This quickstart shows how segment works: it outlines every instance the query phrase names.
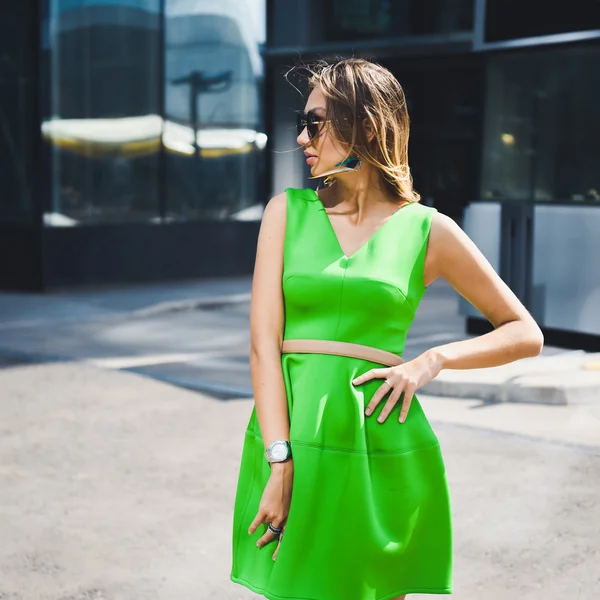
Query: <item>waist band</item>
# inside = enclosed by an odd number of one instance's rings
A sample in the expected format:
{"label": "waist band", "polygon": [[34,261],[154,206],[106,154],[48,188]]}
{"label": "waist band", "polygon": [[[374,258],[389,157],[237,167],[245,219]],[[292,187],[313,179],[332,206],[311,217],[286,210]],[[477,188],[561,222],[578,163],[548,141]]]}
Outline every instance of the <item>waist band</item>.
{"label": "waist band", "polygon": [[394,366],[404,363],[403,358],[396,354],[373,347],[365,345],[347,342],[317,339],[288,339],[283,341],[281,353],[306,353],[329,354],[352,357],[366,360],[388,366]]}

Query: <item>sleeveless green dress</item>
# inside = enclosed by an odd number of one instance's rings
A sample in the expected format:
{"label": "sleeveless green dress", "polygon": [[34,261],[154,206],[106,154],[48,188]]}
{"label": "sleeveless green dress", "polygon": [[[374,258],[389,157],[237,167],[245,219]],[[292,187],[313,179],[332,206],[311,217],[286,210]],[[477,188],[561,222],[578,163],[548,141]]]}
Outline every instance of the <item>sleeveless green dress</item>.
{"label": "sleeveless green dress", "polygon": [[[335,355],[291,353],[282,355],[281,361],[290,418],[290,438],[294,463],[293,492],[285,532],[276,561],[272,559],[278,540],[258,549],[255,542],[266,532],[266,523],[250,536],[247,530],[255,516],[270,472],[254,407],[245,434],[233,515],[231,580],[271,600],[389,600],[405,593],[452,594],[452,538],[451,507],[445,468],[440,446],[416,395],[404,423],[399,423],[400,401],[382,425],[376,421],[385,401],[367,418],[363,411],[384,379],[376,379],[354,387],[351,379],[379,365],[368,360]],[[321,200],[312,189],[288,189],[283,285],[285,313],[284,339],[322,339],[358,343],[402,355],[406,336],[426,287],[423,281],[423,268],[430,225],[435,209],[414,202],[398,210],[351,256],[344,255]]]}

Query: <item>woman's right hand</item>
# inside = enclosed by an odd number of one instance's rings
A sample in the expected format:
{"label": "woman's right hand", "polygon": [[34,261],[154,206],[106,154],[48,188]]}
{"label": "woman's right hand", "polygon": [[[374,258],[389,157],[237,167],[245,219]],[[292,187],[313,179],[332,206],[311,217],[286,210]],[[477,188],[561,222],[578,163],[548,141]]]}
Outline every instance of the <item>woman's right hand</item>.
{"label": "woman's right hand", "polygon": [[[290,507],[293,481],[293,457],[281,463],[271,463],[271,474],[263,493],[257,514],[249,527],[248,533],[253,534],[261,523],[267,524],[272,523],[275,528],[285,527]],[[263,536],[257,541],[257,546],[262,547],[273,540],[278,536],[267,529]],[[276,548],[272,558],[276,559],[284,532],[282,531]]]}

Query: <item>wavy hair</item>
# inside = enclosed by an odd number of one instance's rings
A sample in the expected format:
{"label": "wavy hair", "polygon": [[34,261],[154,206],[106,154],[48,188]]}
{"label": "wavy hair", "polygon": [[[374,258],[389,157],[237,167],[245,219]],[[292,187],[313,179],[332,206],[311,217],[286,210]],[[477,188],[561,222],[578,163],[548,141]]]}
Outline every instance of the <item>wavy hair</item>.
{"label": "wavy hair", "polygon": [[[342,58],[331,61],[320,60],[310,64],[298,65],[289,70],[285,77],[297,70],[306,74],[309,92],[319,86],[327,100],[326,119],[330,120],[334,136],[348,146],[348,156],[357,156],[377,169],[383,184],[395,195],[409,201],[418,202],[421,196],[414,190],[412,177],[408,163],[408,146],[410,122],[403,88],[391,72],[377,63],[359,58]],[[365,123],[370,123],[374,135],[370,141]]]}

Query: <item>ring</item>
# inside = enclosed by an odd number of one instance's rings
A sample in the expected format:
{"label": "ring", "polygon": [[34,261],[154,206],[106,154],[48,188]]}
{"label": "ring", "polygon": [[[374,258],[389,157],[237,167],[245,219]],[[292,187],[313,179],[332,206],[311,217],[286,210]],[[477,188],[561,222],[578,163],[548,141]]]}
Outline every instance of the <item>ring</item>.
{"label": "ring", "polygon": [[384,383],[388,385],[391,389],[393,386],[386,380],[384,380]]}
{"label": "ring", "polygon": [[269,523],[268,526],[269,531],[270,531],[276,535],[280,535],[283,530],[283,528],[277,528],[272,525],[272,523]]}

